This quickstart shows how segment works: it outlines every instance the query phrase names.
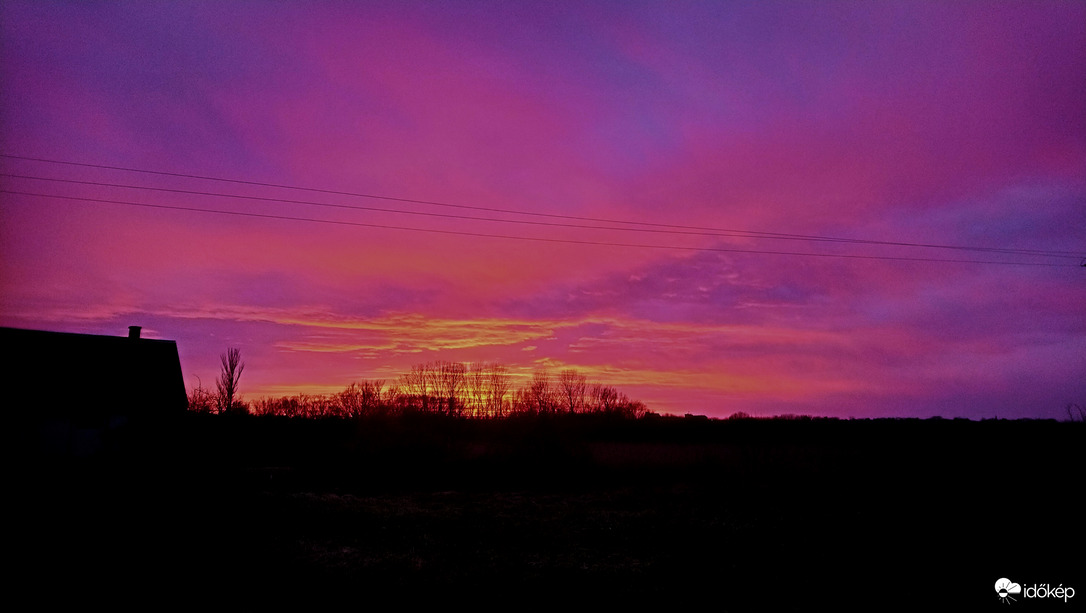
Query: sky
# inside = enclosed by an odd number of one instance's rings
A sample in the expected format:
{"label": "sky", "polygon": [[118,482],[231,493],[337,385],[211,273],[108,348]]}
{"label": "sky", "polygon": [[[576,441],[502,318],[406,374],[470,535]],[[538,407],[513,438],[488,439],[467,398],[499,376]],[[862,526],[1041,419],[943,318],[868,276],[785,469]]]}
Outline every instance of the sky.
{"label": "sky", "polygon": [[1086,2],[407,2],[5,2],[0,16],[0,326],[114,335],[141,324],[144,337],[176,340],[186,385],[212,387],[225,349],[238,346],[246,365],[240,385],[243,398],[338,391],[361,379],[392,381],[415,364],[438,361],[502,363],[517,377],[572,368],[669,414],[807,414],[839,417],[1066,418],[1069,402],[1086,406],[1086,25]]}

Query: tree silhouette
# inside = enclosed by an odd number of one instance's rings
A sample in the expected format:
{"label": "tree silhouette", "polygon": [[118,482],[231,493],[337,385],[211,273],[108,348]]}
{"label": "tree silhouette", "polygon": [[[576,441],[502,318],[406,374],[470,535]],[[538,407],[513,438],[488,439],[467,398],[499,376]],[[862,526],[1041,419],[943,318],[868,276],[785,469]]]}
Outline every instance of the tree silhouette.
{"label": "tree silhouette", "polygon": [[551,380],[550,374],[544,369],[536,371],[533,376],[526,389],[527,395],[532,411],[540,414],[553,413],[558,406],[556,391]]}
{"label": "tree silhouette", "polygon": [[[436,413],[452,417],[499,418],[509,415],[520,415],[602,413],[635,419],[647,413],[644,403],[632,400],[614,387],[597,383],[590,385],[584,375],[574,369],[567,369],[553,377],[545,368],[535,371],[526,385],[513,389],[510,370],[499,364],[434,361],[416,365],[387,386],[383,380],[363,380],[352,383],[337,394],[302,394],[290,397],[255,399],[250,405],[237,400],[237,383],[243,367],[238,349],[232,349],[222,356],[223,364],[222,374],[217,382],[218,393],[212,395],[217,412],[233,411],[306,418],[355,418],[399,415],[408,412]],[[199,403],[190,400],[190,409],[198,410]]]}
{"label": "tree silhouette", "polygon": [[227,352],[220,355],[221,363],[221,373],[216,383],[217,391],[217,407],[219,413],[230,412],[240,408],[237,399],[237,395],[240,377],[245,366],[240,357],[240,348],[228,348]]}
{"label": "tree silhouette", "polygon": [[420,409],[424,411],[429,410],[429,402],[432,386],[432,381],[429,364],[417,364],[412,366],[411,370],[400,377],[400,385],[404,392],[405,400],[413,403]]}
{"label": "tree silhouette", "polygon": [[384,381],[379,380],[375,381],[364,380],[360,383],[356,382],[352,383],[343,391],[336,395],[335,409],[334,413],[338,416],[355,417],[377,413],[386,395],[384,391]]}
{"label": "tree silhouette", "polygon": [[1077,421],[1081,422],[1086,421],[1086,410],[1084,410],[1082,406],[1075,403],[1070,403],[1065,407],[1068,414],[1069,421],[1076,422],[1076,411],[1077,413]]}
{"label": "tree silhouette", "polygon": [[489,372],[488,390],[486,404],[487,415],[494,417],[500,417],[503,413],[505,402],[505,397],[509,391],[510,383],[510,377],[505,367],[498,364],[490,365]]}
{"label": "tree silhouette", "polygon": [[467,369],[462,362],[438,362],[435,368],[437,375],[437,390],[443,402],[446,403],[444,412],[449,415],[459,415],[464,407],[458,400],[461,396],[466,383]]}
{"label": "tree silhouette", "polygon": [[586,377],[578,372],[574,369],[567,369],[560,372],[558,383],[559,391],[563,405],[571,413],[583,412],[586,403],[587,383]]}
{"label": "tree silhouette", "polygon": [[196,376],[198,383],[192,390],[191,394],[188,395],[188,410],[193,412],[202,413],[212,413],[216,408],[217,401],[215,395],[209,390],[203,387],[200,378]]}

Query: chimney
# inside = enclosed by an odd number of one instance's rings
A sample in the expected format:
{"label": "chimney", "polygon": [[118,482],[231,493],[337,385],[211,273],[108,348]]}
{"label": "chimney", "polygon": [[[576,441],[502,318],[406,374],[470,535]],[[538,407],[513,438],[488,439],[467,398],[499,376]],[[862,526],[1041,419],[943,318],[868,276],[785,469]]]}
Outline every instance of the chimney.
{"label": "chimney", "polygon": [[141,331],[141,326],[129,326],[129,331],[128,338],[133,339],[139,339]]}

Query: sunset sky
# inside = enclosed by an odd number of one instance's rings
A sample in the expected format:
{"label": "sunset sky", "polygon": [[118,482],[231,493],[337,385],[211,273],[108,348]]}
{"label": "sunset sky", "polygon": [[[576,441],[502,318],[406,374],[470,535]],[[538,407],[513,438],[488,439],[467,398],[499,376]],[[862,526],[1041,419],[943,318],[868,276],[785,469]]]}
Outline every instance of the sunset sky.
{"label": "sunset sky", "polygon": [[855,416],[1065,417],[1068,402],[1086,406],[1086,120],[1086,2],[29,2],[4,0],[0,16],[0,326],[118,335],[142,324],[145,337],[177,340],[186,386],[212,386],[226,347],[241,348],[243,397],[338,391],[361,378],[392,381],[413,364],[437,360],[501,362],[516,374],[573,367],[664,413]]}

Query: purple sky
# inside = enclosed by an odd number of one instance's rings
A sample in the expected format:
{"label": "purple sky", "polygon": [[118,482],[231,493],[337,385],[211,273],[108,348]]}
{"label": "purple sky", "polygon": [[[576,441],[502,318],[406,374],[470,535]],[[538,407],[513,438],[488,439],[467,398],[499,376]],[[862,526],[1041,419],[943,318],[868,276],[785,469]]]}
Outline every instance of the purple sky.
{"label": "purple sky", "polygon": [[[187,385],[215,380],[220,352],[236,345],[247,363],[241,386],[244,397],[338,391],[357,379],[393,380],[413,364],[435,360],[501,362],[520,377],[539,369],[577,368],[664,413],[807,413],[832,416],[1065,417],[1067,403],[1086,405],[1086,138],[1086,4],[1079,2],[214,2],[72,3],[4,1],[0,11],[0,226],[0,325],[118,335],[136,323],[151,337],[177,340]],[[198,179],[192,175],[460,205],[456,207]],[[897,245],[799,239],[795,235],[893,242]],[[130,172],[101,166],[168,172],[190,177]],[[918,244],[1016,251],[927,248]]]}

